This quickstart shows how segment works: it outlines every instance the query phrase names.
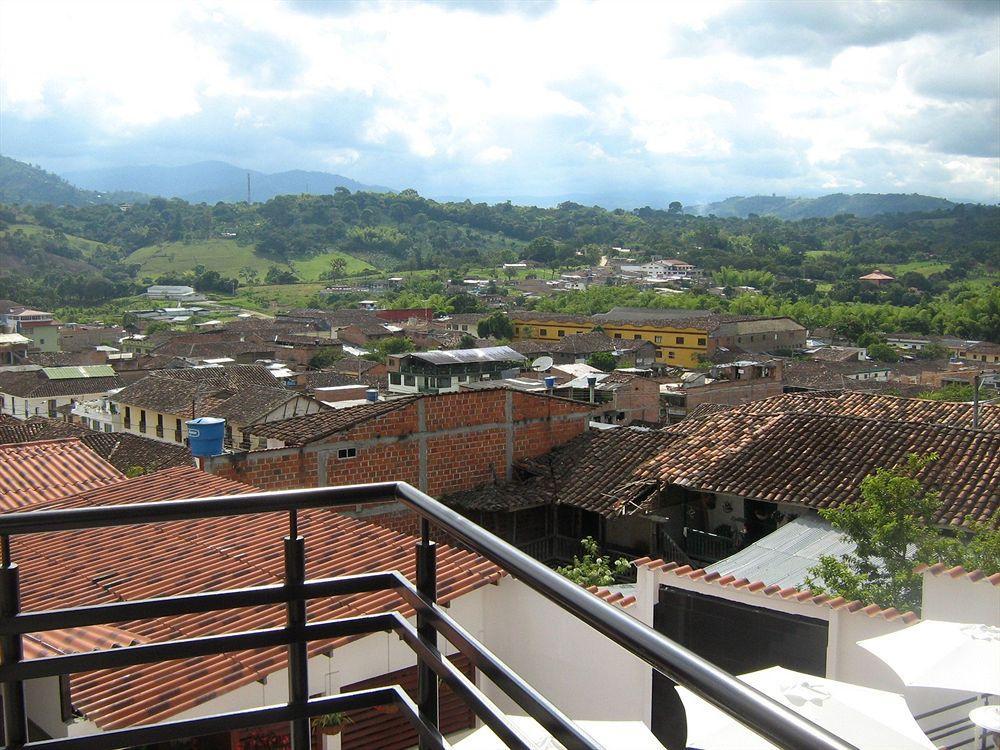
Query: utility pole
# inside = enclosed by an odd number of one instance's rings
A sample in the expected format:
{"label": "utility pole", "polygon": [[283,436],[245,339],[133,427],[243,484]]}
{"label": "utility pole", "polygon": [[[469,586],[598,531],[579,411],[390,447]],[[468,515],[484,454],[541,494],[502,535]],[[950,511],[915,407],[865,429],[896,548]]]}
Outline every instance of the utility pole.
{"label": "utility pole", "polygon": [[972,424],[972,429],[978,429],[979,415],[979,394],[981,375],[980,373],[975,373],[973,380],[973,401]]}
{"label": "utility pole", "polygon": [[249,171],[247,174],[247,204],[250,205],[252,201],[251,198],[251,177]]}

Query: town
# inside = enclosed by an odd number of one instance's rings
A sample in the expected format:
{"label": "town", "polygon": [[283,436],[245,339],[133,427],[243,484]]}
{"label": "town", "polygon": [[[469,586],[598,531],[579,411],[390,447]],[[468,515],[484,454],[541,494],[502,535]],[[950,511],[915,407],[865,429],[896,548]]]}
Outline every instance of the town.
{"label": "town", "polygon": [[450,0],[116,1],[3,0],[0,4],[0,737],[8,750],[1000,750],[1000,4],[995,0],[725,0]]}

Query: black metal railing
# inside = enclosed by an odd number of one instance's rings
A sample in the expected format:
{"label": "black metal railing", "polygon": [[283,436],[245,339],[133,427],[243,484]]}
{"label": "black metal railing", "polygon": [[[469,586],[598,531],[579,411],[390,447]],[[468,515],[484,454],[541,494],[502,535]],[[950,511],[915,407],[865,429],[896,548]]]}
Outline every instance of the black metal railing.
{"label": "black metal railing", "polygon": [[[850,750],[849,745],[561,576],[425,494],[404,483],[385,483],[117,506],[77,508],[0,515],[1,564],[0,571],[0,679],[6,747],[34,750],[106,750],[180,739],[289,721],[294,750],[308,750],[311,716],[395,704],[415,728],[422,748],[447,748],[437,724],[438,679],[447,684],[508,747],[528,749],[529,745],[485,696],[437,648],[438,635],[449,641],[484,675],[568,749],[601,747],[468,633],[436,603],[435,544],[430,537],[431,524],[510,572],[513,576],[655,668],[781,747]],[[11,557],[10,536],[274,512],[289,513],[289,535],[284,539],[285,579],[284,584],[35,612],[20,611],[18,567]],[[76,737],[28,742],[24,680],[282,645],[288,648],[289,697],[287,703],[189,720],[173,721]],[[297,534],[297,510],[400,501],[421,516],[421,540],[416,544],[417,586],[395,571],[307,581],[303,538]],[[267,629],[24,660],[20,638],[27,633],[254,606],[286,604],[286,626]],[[308,698],[307,642],[385,631],[394,631],[417,655],[419,681],[418,700],[414,702],[398,686],[357,691],[321,698]],[[396,591],[416,613],[416,627],[397,612],[307,623],[306,600],[385,590]]]}
{"label": "black metal railing", "polygon": [[686,554],[690,557],[705,563],[713,563],[730,556],[738,550],[735,541],[730,537],[703,531],[692,528],[684,528]]}

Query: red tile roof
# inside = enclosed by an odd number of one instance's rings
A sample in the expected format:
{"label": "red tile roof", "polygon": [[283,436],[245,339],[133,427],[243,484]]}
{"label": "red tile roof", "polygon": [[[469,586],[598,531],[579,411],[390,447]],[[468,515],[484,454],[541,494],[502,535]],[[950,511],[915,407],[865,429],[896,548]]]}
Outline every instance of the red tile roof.
{"label": "red tile roof", "polygon": [[[288,532],[285,513],[250,517],[208,519],[116,529],[95,529],[14,538],[12,555],[22,568],[22,604],[27,611],[276,583],[281,580],[283,565],[281,538]],[[74,675],[71,679],[72,704],[103,730],[164,720],[285,667],[285,649],[275,648]],[[415,580],[414,537],[323,509],[299,512],[299,531],[306,538],[307,575],[311,578],[393,570]],[[82,641],[77,633],[69,636],[77,648],[88,648],[94,642],[116,638],[155,641],[279,626],[285,620],[282,607],[256,607],[230,611],[119,623],[118,633],[99,632]],[[166,500],[208,494],[242,494],[254,488],[191,469],[170,469],[64,499],[46,507]],[[438,593],[443,604],[501,577],[502,569],[470,552],[440,544],[438,551]],[[308,608],[310,621],[396,610],[409,617],[413,612],[391,591],[311,601]],[[310,655],[327,653],[350,639],[311,643]],[[66,634],[41,637],[51,650],[66,644]]]}
{"label": "red tile roof", "polygon": [[707,584],[730,588],[768,597],[773,597],[805,604],[811,604],[852,613],[860,612],[872,617],[879,617],[889,620],[899,619],[907,623],[916,622],[919,618],[913,611],[901,612],[895,608],[882,608],[875,604],[865,604],[858,600],[849,601],[841,597],[833,597],[823,594],[815,594],[808,589],[784,588],[776,584],[768,585],[761,581],[752,582],[745,578],[738,579],[731,575],[723,575],[717,572],[708,572],[704,569],[658,559],[642,558],[632,562],[638,567],[643,567],[653,571]]}
{"label": "red tile roof", "polygon": [[121,481],[125,476],[76,438],[0,445],[0,513],[29,508],[40,503],[57,499],[84,490],[89,490]]}

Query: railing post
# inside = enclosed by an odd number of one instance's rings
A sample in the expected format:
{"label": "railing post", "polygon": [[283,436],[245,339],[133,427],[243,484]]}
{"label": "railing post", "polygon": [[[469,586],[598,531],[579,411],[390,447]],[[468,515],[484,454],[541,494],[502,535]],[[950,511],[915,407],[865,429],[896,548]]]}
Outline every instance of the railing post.
{"label": "railing post", "polygon": [[[295,641],[288,645],[288,683],[289,703],[301,707],[305,706],[308,701],[308,660],[307,645],[301,630]],[[285,586],[300,586],[305,580],[304,538],[297,534],[296,511],[291,511],[290,516],[290,535],[284,538]],[[291,720],[290,726],[292,750],[309,750],[311,745],[311,723],[309,717]],[[286,627],[292,630],[301,629],[306,623],[306,604],[300,593],[287,602],[286,617]]]}
{"label": "railing post", "polygon": [[[2,693],[5,748],[15,748],[25,744],[28,740],[27,731],[27,714],[22,681],[10,681],[2,683]],[[20,611],[19,592],[19,571],[17,565],[11,562],[9,537],[5,535],[0,538],[2,550],[2,567],[0,567],[0,615],[7,617],[15,616]],[[0,659],[4,665],[16,664],[22,660],[22,637],[18,634],[0,637]]]}
{"label": "railing post", "polygon": [[[436,543],[430,540],[430,525],[426,519],[421,519],[421,540],[416,546],[416,584],[418,591],[432,601],[436,601]],[[438,682],[436,672],[423,660],[418,658],[418,705],[421,718],[429,725],[437,728],[439,720]],[[418,611],[417,616],[417,632],[422,641],[432,648],[437,649],[437,632],[429,617]],[[426,746],[421,740],[421,750]]]}

